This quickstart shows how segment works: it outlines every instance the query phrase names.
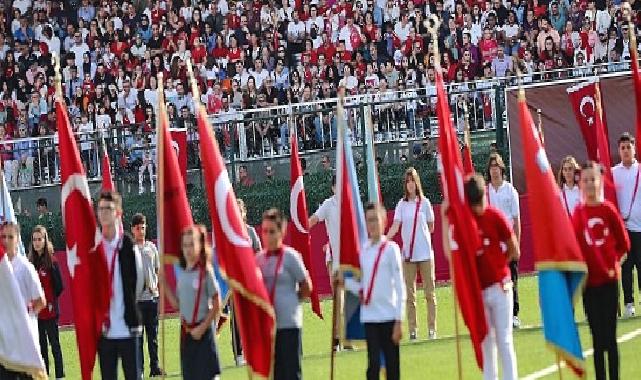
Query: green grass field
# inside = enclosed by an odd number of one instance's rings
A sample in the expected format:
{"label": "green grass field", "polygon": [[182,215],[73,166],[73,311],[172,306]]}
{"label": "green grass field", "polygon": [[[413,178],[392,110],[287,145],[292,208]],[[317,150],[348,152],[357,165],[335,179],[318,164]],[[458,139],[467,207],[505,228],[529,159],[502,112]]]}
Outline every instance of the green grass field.
{"label": "green grass field", "polygon": [[[401,347],[401,378],[406,379],[457,379],[457,352],[452,291],[449,285],[437,288],[439,340],[427,341],[425,299],[419,297],[419,340],[408,342],[406,326],[404,324],[404,340]],[[541,330],[536,277],[526,277],[519,283],[521,302],[521,316],[523,328],[514,333],[520,378],[555,364],[555,355],[546,348]],[[313,315],[309,307],[305,307],[305,316],[303,332],[303,374],[306,379],[329,379],[330,361],[331,301],[326,301],[322,305],[326,320],[320,320]],[[366,352],[364,345],[355,351],[337,353],[336,358],[336,379],[351,380],[364,377],[366,366]],[[179,322],[175,319],[167,319],[165,323],[165,368],[171,377],[180,378],[179,347]],[[641,373],[641,363],[638,359],[638,349],[641,335],[619,344],[621,367],[621,379],[637,379]],[[248,377],[247,367],[234,367],[229,327],[218,337],[218,348],[223,372],[221,378],[226,379],[244,379]],[[73,329],[61,333],[67,379],[80,379],[79,364]],[[461,321],[460,325],[461,333],[460,344],[462,355],[463,378],[470,379],[480,378],[466,330]],[[641,329],[641,318],[619,319],[618,336]],[[584,351],[591,348],[591,340],[587,323],[581,322],[579,330]],[[593,365],[590,356],[586,363],[588,378],[592,378]],[[577,307],[577,321],[585,320],[582,307]],[[562,374],[564,379],[572,378],[568,370],[564,369]],[[560,377],[556,372],[543,378],[554,379]],[[95,377],[100,378],[96,363]],[[146,367],[145,376],[149,375]]]}

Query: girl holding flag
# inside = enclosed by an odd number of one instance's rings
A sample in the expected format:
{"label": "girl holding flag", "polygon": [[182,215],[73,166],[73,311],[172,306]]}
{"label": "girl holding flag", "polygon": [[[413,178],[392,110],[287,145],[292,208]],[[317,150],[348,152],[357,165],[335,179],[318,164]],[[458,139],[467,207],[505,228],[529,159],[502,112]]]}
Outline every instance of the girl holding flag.
{"label": "girl holding flag", "polygon": [[580,173],[580,168],[576,160],[573,156],[566,156],[561,162],[561,163],[557,178],[561,193],[561,199],[566,211],[571,218],[575,209],[580,202],[580,193],[577,178]]}
{"label": "girl holding flag", "polygon": [[417,272],[421,273],[428,311],[428,339],[436,339],[436,307],[434,266],[434,255],[431,240],[431,234],[434,230],[434,213],[429,199],[424,196],[420,178],[416,170],[412,166],[406,170],[404,178],[404,186],[405,196],[398,203],[395,210],[393,223],[388,232],[386,237],[391,240],[397,233],[400,227],[403,245],[402,250],[404,261],[403,270],[407,292],[407,301],[406,305],[409,328],[409,336],[412,341],[417,338],[416,304],[416,282]]}
{"label": "girl holding flag", "polygon": [[301,334],[303,317],[301,301],[310,296],[312,287],[311,279],[305,267],[300,254],[292,248],[283,244],[286,226],[286,220],[282,212],[277,209],[269,209],[263,213],[261,231],[266,247],[257,257],[257,264],[261,271],[264,282],[274,308],[276,316],[276,326],[275,353],[273,378],[281,380],[295,380],[302,379],[302,368],[301,364],[302,348],[302,338]]}
{"label": "girl holding flag", "polygon": [[582,167],[581,178],[581,188],[585,201],[576,208],[573,217],[574,230],[588,268],[587,285],[584,292],[583,299],[589,325],[593,340],[595,373],[596,379],[606,379],[605,354],[608,353],[608,371],[610,379],[619,379],[619,362],[616,335],[618,292],[618,283],[621,273],[621,262],[630,247],[630,241],[623,222],[615,206],[607,200],[602,200],[603,168],[597,163],[589,161]]}
{"label": "girl holding flag", "polygon": [[181,342],[180,346],[181,360],[181,367],[183,379],[211,379],[220,374],[220,369],[213,331],[212,324],[220,314],[221,304],[219,289],[212,266],[211,259],[212,255],[211,248],[207,241],[207,232],[205,226],[191,226],[182,233],[180,265],[181,271],[176,271],[176,295],[172,292],[170,287],[165,287],[167,297],[172,306],[179,310],[181,318]]}

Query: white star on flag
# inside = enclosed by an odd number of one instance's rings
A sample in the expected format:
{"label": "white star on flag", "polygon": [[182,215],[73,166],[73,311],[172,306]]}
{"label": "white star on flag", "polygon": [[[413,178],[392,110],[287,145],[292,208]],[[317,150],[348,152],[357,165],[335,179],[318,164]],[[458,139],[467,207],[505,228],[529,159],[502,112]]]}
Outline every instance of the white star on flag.
{"label": "white star on flag", "polygon": [[75,276],[75,267],[80,264],[80,261],[77,255],[77,244],[73,244],[75,245],[71,248],[67,248],[67,262],[68,268],[72,278]]}

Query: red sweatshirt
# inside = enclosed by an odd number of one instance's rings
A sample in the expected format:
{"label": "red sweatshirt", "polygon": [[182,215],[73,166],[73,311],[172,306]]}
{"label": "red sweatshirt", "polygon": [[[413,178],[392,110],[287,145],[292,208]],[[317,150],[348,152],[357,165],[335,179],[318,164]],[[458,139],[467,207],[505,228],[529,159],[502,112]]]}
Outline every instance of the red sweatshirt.
{"label": "red sweatshirt", "polygon": [[575,233],[588,267],[588,273],[587,286],[594,287],[616,281],[620,278],[620,262],[630,248],[630,241],[622,220],[614,206],[608,200],[598,205],[590,206],[583,204],[578,205],[573,216],[573,222]]}

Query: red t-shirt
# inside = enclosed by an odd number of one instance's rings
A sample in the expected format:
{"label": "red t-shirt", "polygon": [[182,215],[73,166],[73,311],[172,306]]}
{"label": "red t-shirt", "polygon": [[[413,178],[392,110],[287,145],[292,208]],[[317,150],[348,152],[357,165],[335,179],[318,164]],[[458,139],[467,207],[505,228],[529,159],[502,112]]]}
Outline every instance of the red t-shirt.
{"label": "red t-shirt", "polygon": [[587,286],[593,287],[616,281],[620,278],[620,262],[630,247],[630,241],[622,221],[614,205],[607,200],[599,205],[591,206],[584,204],[578,205],[573,214],[573,224],[576,236],[588,268]]}
{"label": "red t-shirt", "polygon": [[38,319],[43,320],[49,320],[57,318],[57,312],[53,306],[55,298],[52,275],[52,270],[47,270],[42,268],[37,271],[40,282],[42,286],[47,304],[38,314]]}
{"label": "red t-shirt", "polygon": [[488,206],[482,215],[475,215],[481,242],[481,247],[476,257],[478,273],[481,286],[484,289],[510,278],[510,271],[508,265],[506,244],[513,234],[512,229],[501,212],[492,206]]}
{"label": "red t-shirt", "polygon": [[496,56],[497,52],[498,45],[496,40],[492,39],[488,40],[482,39],[478,44],[479,49],[481,53],[483,63],[490,62]]}

